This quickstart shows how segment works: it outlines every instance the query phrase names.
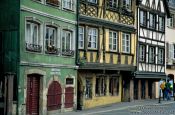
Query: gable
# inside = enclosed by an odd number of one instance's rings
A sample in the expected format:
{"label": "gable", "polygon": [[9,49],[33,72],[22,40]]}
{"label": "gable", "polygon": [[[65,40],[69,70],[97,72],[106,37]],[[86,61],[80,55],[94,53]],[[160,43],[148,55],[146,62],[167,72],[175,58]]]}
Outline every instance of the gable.
{"label": "gable", "polygon": [[153,10],[163,13],[167,13],[169,16],[169,10],[167,0],[141,0],[141,5],[152,10]]}

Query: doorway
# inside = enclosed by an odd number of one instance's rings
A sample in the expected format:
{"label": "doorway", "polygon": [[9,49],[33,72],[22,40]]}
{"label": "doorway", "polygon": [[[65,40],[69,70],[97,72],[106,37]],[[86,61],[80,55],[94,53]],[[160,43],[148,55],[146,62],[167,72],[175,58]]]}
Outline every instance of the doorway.
{"label": "doorway", "polygon": [[36,74],[30,74],[32,75],[28,75],[27,78],[27,96],[26,109],[27,115],[39,115],[39,100],[40,84],[40,76]]}

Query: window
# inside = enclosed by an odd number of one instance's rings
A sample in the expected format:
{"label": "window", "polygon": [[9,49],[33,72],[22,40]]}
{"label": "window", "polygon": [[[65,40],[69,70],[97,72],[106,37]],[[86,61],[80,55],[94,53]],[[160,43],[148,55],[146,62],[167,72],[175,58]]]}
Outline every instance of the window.
{"label": "window", "polygon": [[117,49],[118,38],[117,40],[118,35],[117,32],[114,31],[110,31],[109,34],[109,49],[113,51],[114,49],[116,52]]}
{"label": "window", "polygon": [[46,30],[45,41],[46,53],[55,53],[53,54],[57,53],[58,49],[57,51],[57,41],[56,37],[57,39],[56,33],[57,35],[57,31],[56,28],[50,26],[46,26]]}
{"label": "window", "polygon": [[97,77],[96,80],[96,87],[95,88],[96,96],[102,96],[106,95],[106,81],[105,77],[101,76],[99,77]]}
{"label": "window", "polygon": [[153,47],[149,47],[149,63],[155,63],[155,48]]}
{"label": "window", "polygon": [[130,38],[130,34],[126,33],[123,33],[122,44],[122,51],[125,53],[130,53],[130,45],[131,39]]}
{"label": "window", "polygon": [[72,78],[67,78],[66,81],[66,85],[73,85],[74,83],[74,79]]}
{"label": "window", "polygon": [[150,26],[148,26],[152,29],[156,29],[156,16],[155,15],[150,13],[150,24],[149,22]]}
{"label": "window", "polygon": [[141,26],[145,26],[146,28],[147,24],[147,12],[146,11],[142,11],[141,9],[140,14],[140,24]]}
{"label": "window", "polygon": [[167,48],[168,56],[167,54],[168,59],[173,60],[171,59],[175,59],[175,44],[170,43],[169,42],[167,47],[169,48]]}
{"label": "window", "polygon": [[86,99],[91,99],[92,97],[92,79],[90,78],[86,78],[85,84],[86,83],[85,96]]}
{"label": "window", "polygon": [[96,49],[97,47],[97,46],[98,32],[96,28],[89,28],[88,31],[88,48]]}
{"label": "window", "polygon": [[63,30],[62,44],[62,55],[67,56],[73,56],[74,55],[74,51],[72,50],[73,44],[72,46],[73,41],[72,40],[72,32],[67,30]]}
{"label": "window", "polygon": [[159,31],[164,31],[164,18],[163,17],[159,17]]}
{"label": "window", "polygon": [[123,8],[131,10],[131,0],[123,0]]}
{"label": "window", "polygon": [[98,0],[88,0],[88,2],[95,3],[96,5],[97,1]]}
{"label": "window", "polygon": [[110,77],[109,80],[109,94],[113,96],[118,96],[119,94],[119,77]]}
{"label": "window", "polygon": [[40,32],[40,25],[38,23],[27,21],[26,24],[26,50],[31,51],[37,52],[41,52],[42,48],[42,46],[40,44],[40,34],[39,36]]}
{"label": "window", "polygon": [[146,54],[146,49],[145,45],[140,45],[139,50],[140,51],[139,54],[139,61],[141,62],[145,62],[146,58],[145,52]]}
{"label": "window", "polygon": [[164,62],[164,49],[158,49],[158,64],[163,64]]}
{"label": "window", "polygon": [[174,27],[174,15],[171,15],[171,18],[167,19],[167,26],[170,27]]}
{"label": "window", "polygon": [[108,0],[107,2],[108,4],[106,5],[110,8],[117,8],[118,6],[118,0]]}
{"label": "window", "polygon": [[79,27],[79,46],[80,50],[82,48],[84,48],[84,27]]}
{"label": "window", "polygon": [[52,5],[59,6],[60,2],[59,0],[46,0],[46,3]]}
{"label": "window", "polygon": [[48,90],[47,99],[47,108],[50,112],[50,110],[54,110],[61,109],[61,100],[62,90],[60,85],[57,81],[53,81],[49,86]]}
{"label": "window", "polygon": [[63,0],[63,7],[64,9],[73,10],[73,0]]}

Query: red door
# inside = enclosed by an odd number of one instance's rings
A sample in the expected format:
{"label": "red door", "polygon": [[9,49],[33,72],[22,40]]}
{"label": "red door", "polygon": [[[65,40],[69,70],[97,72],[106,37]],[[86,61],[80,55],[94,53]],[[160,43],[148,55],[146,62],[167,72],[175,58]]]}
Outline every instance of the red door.
{"label": "red door", "polygon": [[65,92],[65,108],[69,108],[73,107],[74,102],[73,97],[74,99],[74,92],[73,94],[74,88],[72,87],[66,87]]}
{"label": "red door", "polygon": [[40,77],[37,75],[29,75],[27,78],[27,100],[26,109],[27,115],[39,115],[39,91]]}

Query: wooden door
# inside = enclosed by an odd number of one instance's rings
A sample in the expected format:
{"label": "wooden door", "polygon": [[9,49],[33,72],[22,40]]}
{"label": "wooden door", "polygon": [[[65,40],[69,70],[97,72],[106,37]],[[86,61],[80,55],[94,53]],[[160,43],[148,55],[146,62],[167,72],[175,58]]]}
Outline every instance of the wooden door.
{"label": "wooden door", "polygon": [[73,107],[74,101],[74,88],[72,87],[67,87],[65,90],[65,108],[69,108]]}
{"label": "wooden door", "polygon": [[40,86],[39,88],[40,84],[39,86],[40,82],[40,77],[37,75],[29,75],[27,78],[27,103],[26,105],[27,115],[39,115],[39,92]]}

